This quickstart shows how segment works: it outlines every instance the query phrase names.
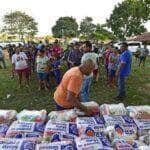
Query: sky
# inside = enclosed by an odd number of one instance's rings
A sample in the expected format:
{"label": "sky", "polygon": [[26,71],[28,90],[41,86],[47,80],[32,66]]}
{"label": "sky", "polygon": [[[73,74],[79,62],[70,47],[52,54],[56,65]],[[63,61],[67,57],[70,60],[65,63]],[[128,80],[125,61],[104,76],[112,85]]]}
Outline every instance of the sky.
{"label": "sky", "polygon": [[[0,0],[0,25],[2,25],[2,19],[5,13],[17,10],[22,11],[31,16],[38,22],[38,31],[39,29],[38,35],[46,35],[51,34],[51,29],[53,25],[55,25],[56,20],[60,17],[63,16],[71,16],[77,19],[77,22],[80,23],[80,22],[84,17],[88,16],[92,17],[94,21],[92,22],[103,24],[110,15],[113,9],[116,4],[123,1],[124,0]],[[146,26],[150,32],[150,22],[146,24]]]}

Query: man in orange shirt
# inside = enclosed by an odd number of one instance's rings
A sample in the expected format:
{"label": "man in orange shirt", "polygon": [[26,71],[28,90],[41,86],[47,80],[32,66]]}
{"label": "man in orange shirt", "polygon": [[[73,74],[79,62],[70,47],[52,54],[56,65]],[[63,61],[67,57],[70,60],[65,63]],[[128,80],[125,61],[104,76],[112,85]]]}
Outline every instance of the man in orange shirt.
{"label": "man in orange shirt", "polygon": [[82,101],[79,94],[80,92],[81,87],[84,75],[90,75],[92,72],[95,66],[95,65],[91,59],[89,59],[85,61],[78,67],[76,67],[72,68],[65,73],[60,84],[54,94],[54,100],[56,104],[56,109],[59,110],[70,109],[75,107],[86,113],[86,115],[92,115],[92,110],[84,106],[80,101]]}

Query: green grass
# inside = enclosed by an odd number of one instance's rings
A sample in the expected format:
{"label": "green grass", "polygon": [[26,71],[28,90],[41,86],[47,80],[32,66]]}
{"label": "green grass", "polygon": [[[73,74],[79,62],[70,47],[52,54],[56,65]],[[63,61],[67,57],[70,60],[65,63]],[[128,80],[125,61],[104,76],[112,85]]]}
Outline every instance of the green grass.
{"label": "green grass", "polygon": [[[50,91],[46,92],[45,91],[39,92],[37,90],[38,86],[37,83],[36,76],[34,73],[32,76],[31,83],[31,87],[29,88],[22,87],[24,88],[19,89],[16,77],[12,79],[10,77],[11,72],[11,68],[10,67],[6,70],[0,69],[0,109],[15,109],[19,111],[23,109],[45,109],[49,112],[55,109],[52,101],[53,97],[53,94],[56,88],[55,86],[52,87]],[[137,67],[135,60],[132,66],[132,73],[128,79],[127,80],[127,94],[128,96],[126,100],[124,100],[124,104],[127,105],[146,105],[144,104],[150,105],[150,58],[148,58],[146,66],[141,68]],[[116,101],[112,98],[117,95],[117,89],[109,89],[106,84],[105,76],[104,72],[104,68],[101,64],[100,69],[100,78],[98,83],[93,83],[91,89],[90,93],[91,95],[91,99],[96,101],[100,104],[105,103],[116,103]],[[7,96],[9,93],[11,97],[7,98]]]}

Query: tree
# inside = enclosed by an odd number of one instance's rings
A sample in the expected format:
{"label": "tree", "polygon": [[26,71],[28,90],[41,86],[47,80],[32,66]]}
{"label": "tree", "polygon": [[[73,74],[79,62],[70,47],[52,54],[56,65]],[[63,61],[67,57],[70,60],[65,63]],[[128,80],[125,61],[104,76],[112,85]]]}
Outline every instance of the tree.
{"label": "tree", "polygon": [[93,39],[105,41],[106,40],[116,40],[117,39],[115,35],[111,32],[106,29],[105,26],[106,25],[102,25],[98,24],[97,23],[95,31],[92,33],[91,38]]}
{"label": "tree", "polygon": [[56,23],[52,28],[52,32],[54,37],[58,38],[67,37],[76,37],[78,33],[78,25],[76,21],[77,20],[71,17],[65,16],[67,17],[60,17],[56,22]]}
{"label": "tree", "polygon": [[86,17],[81,21],[80,26],[80,34],[88,39],[90,39],[90,37],[95,30],[96,26],[92,23],[93,21],[94,20],[90,17]]}
{"label": "tree", "polygon": [[37,25],[37,24],[34,19],[30,16],[29,16],[23,12],[17,11],[9,13],[8,13],[4,16],[3,20],[4,26],[2,30],[3,33],[6,33],[12,35],[18,35],[21,40],[25,39],[24,38],[24,36],[32,37],[38,32]]}
{"label": "tree", "polygon": [[150,4],[149,0],[126,0],[116,5],[110,17],[107,21],[107,24],[108,26],[118,38],[123,40],[127,38],[128,37],[137,35],[142,33],[146,31],[146,27],[145,29],[144,24],[150,17]]}

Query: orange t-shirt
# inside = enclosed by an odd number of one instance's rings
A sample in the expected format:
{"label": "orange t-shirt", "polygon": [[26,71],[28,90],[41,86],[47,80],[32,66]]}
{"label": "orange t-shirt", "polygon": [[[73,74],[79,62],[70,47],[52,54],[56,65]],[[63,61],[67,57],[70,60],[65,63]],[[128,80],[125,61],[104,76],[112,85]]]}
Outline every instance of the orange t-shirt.
{"label": "orange t-shirt", "polygon": [[79,67],[75,67],[67,71],[64,75],[60,84],[56,90],[54,94],[54,99],[58,105],[59,105],[65,108],[70,108],[74,107],[67,101],[67,91],[70,91],[74,93],[75,95],[76,93],[76,97],[78,97],[80,90],[83,78],[83,75],[80,70]]}

